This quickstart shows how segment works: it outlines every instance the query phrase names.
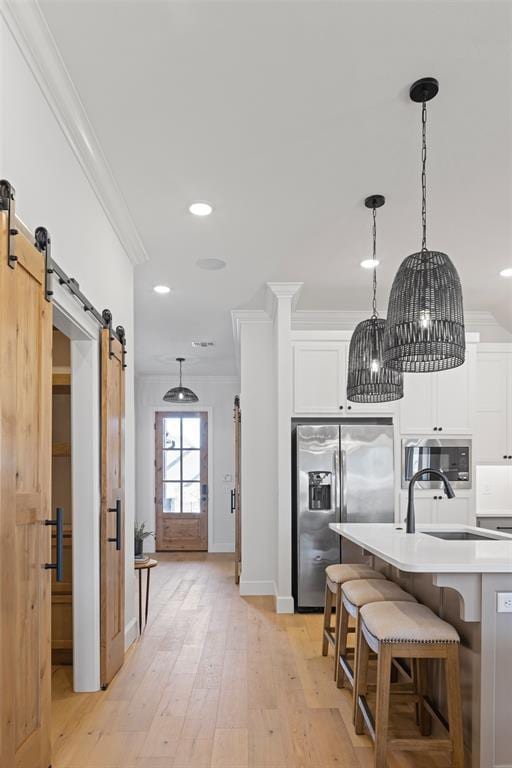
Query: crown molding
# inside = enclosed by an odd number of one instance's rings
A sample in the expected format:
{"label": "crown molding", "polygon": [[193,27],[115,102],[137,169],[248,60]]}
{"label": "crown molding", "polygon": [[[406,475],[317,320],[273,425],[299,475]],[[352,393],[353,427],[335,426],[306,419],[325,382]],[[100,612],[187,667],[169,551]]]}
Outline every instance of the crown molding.
{"label": "crown molding", "polygon": [[235,350],[235,358],[238,372],[240,369],[240,343],[241,327],[243,323],[268,323],[272,321],[272,317],[268,314],[266,310],[260,309],[231,309],[232,328]]}
{"label": "crown molding", "polygon": [[464,317],[465,325],[492,326],[500,326],[500,324],[493,313],[489,311],[474,310],[474,311],[469,310],[464,312]]}
{"label": "crown molding", "polygon": [[[239,385],[239,376],[209,375],[203,375],[197,374],[193,376],[186,375],[186,383],[201,385],[202,384],[224,384]],[[168,386],[179,382],[179,375],[171,374],[146,374],[143,373],[134,375],[136,383],[141,385],[148,384],[155,384]]]}
{"label": "crown molding", "polygon": [[[368,310],[295,310],[292,314],[292,330],[296,331],[319,330],[347,330],[352,331],[357,324],[369,316]],[[488,311],[465,311],[465,326],[493,326],[501,327],[493,314]],[[380,316],[385,317],[385,310],[380,310]]]}
{"label": "crown molding", "polygon": [[0,10],[10,31],[64,135],[92,188],[105,214],[130,260],[134,264],[142,264],[149,258],[130,212],[106,159],[98,139],[91,124],[37,0],[2,0]]}
{"label": "crown molding", "polygon": [[320,329],[331,330],[345,330],[352,331],[357,324],[369,316],[368,309],[364,310],[297,310],[293,312],[291,320],[292,330],[316,330]]}
{"label": "crown molding", "polygon": [[274,318],[278,303],[280,299],[291,299],[292,313],[295,308],[301,291],[304,284],[303,282],[267,282],[266,303],[266,311],[270,318]]}

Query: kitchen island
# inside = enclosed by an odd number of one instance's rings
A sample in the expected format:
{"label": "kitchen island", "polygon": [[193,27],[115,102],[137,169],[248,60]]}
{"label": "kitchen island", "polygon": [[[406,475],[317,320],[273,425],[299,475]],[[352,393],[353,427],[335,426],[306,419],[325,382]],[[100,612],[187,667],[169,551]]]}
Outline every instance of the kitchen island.
{"label": "kitchen island", "polygon": [[[461,667],[465,746],[468,751],[468,768],[510,768],[512,763],[512,612],[498,612],[498,593],[509,593],[512,600],[512,536],[500,532],[462,525],[419,525],[416,534],[407,534],[404,527],[394,524],[361,524],[342,523],[329,525],[331,529],[343,538],[342,547],[360,560],[371,558],[373,566],[397,583],[458,629],[461,639]],[[438,669],[433,684],[433,694],[439,708],[443,711],[443,686]],[[454,535],[465,538],[453,540]]]}

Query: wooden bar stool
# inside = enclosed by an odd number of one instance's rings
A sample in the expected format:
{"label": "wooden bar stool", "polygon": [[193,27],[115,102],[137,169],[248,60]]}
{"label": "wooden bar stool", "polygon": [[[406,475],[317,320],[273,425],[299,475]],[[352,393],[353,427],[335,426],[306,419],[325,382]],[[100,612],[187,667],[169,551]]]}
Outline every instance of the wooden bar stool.
{"label": "wooden bar stool", "polygon": [[[327,657],[329,643],[334,647],[334,679],[336,679],[338,665],[337,661],[339,653],[339,635],[338,630],[341,605],[341,587],[344,582],[359,579],[366,579],[385,580],[385,576],[377,571],[363,564],[336,564],[326,567],[326,579],[322,647],[322,655]],[[330,624],[334,599],[336,614],[335,627]]]}
{"label": "wooden bar stool", "polygon": [[[459,635],[452,626],[438,617],[427,606],[409,602],[387,602],[364,605],[360,610],[360,628],[355,681],[355,693],[357,704],[355,724],[356,733],[363,733],[365,724],[375,744],[374,767],[386,768],[388,750],[427,751],[449,750],[452,754],[452,768],[464,768],[464,759],[459,664]],[[420,671],[415,698],[419,707],[421,738],[388,738],[391,666],[394,658],[408,658]],[[448,724],[426,697],[425,677],[425,664],[427,659],[443,660],[445,665]],[[378,655],[375,719],[367,701],[369,654],[371,650]],[[428,738],[432,717],[436,718],[447,732],[448,738]]]}
{"label": "wooden bar stool", "polygon": [[[359,579],[343,583],[341,589],[341,609],[339,615],[338,667],[336,679],[338,688],[343,687],[346,680],[353,689],[354,687],[354,677],[357,660],[357,648],[360,629],[360,609],[365,605],[378,602],[392,601],[397,602],[417,602],[416,598],[391,581],[370,579]],[[355,620],[355,640],[353,666],[349,662],[347,649],[350,617]],[[356,700],[354,695],[354,718]]]}

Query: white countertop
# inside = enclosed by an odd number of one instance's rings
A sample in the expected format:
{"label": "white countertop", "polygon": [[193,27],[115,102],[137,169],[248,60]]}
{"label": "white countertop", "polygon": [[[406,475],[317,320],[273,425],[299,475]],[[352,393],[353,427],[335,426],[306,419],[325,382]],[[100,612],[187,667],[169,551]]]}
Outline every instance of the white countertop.
{"label": "white countertop", "polygon": [[369,552],[405,572],[428,573],[512,573],[512,536],[501,532],[491,531],[496,540],[484,541],[454,541],[439,539],[428,535],[423,531],[449,531],[460,530],[482,534],[482,528],[455,524],[418,525],[416,534],[407,534],[404,526],[393,524],[372,524],[341,523],[329,525],[331,529],[343,537],[362,547]]}
{"label": "white countertop", "polygon": [[499,510],[492,510],[476,511],[476,518],[483,517],[512,517],[512,510],[505,510],[501,509]]}

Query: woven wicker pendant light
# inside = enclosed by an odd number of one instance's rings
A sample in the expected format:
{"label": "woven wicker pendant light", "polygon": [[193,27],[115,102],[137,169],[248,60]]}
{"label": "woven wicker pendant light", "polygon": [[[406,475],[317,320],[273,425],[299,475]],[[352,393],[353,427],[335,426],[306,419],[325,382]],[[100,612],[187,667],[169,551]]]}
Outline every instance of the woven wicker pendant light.
{"label": "woven wicker pendant light", "polygon": [[[347,399],[352,402],[363,403],[377,403],[397,400],[403,397],[403,377],[401,372],[385,367],[383,363],[383,348],[385,320],[378,317],[376,302],[376,291],[377,285],[376,266],[373,268],[373,310],[370,318],[361,322],[357,325],[351,338],[349,349],[347,386]],[[373,223],[373,261],[376,262],[376,209],[385,204],[385,198],[381,195],[373,195],[365,199],[365,206],[372,209]]]}
{"label": "woven wicker pendant light", "polygon": [[412,372],[430,372],[451,369],[465,363],[465,338],[462,291],[458,273],[449,257],[444,253],[427,249],[426,240],[426,126],[427,116],[426,103],[437,94],[439,86],[435,78],[424,78],[415,82],[410,89],[410,100],[422,104],[422,242],[421,251],[408,256],[401,265],[396,275],[391,289],[385,330],[383,359],[387,366],[397,370]]}
{"label": "woven wicker pendant light", "polygon": [[179,364],[179,374],[180,378],[178,387],[174,387],[167,391],[163,398],[164,401],[172,403],[183,404],[193,402],[197,402],[199,398],[192,390],[186,387],[182,386],[182,363],[185,362],[185,358],[176,358],[176,360]]}

